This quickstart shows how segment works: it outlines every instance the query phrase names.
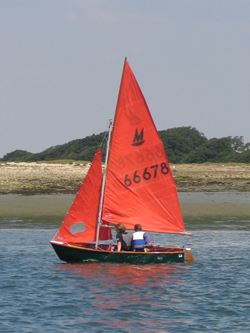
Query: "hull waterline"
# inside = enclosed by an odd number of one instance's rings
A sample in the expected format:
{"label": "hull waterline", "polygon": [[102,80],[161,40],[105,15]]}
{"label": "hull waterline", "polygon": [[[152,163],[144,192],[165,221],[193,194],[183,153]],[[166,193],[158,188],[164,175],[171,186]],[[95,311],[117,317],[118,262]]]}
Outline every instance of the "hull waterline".
{"label": "hull waterline", "polygon": [[172,247],[155,249],[151,251],[145,252],[136,252],[130,251],[114,252],[106,250],[90,248],[55,242],[51,242],[51,243],[58,257],[63,261],[70,263],[81,263],[94,261],[95,262],[125,263],[137,264],[158,263],[183,263],[185,260],[185,249],[180,247]]}

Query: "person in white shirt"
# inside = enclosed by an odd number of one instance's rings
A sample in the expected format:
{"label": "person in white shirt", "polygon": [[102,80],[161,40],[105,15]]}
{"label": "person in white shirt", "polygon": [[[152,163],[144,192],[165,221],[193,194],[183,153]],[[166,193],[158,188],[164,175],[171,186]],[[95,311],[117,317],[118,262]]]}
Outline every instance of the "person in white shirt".
{"label": "person in white shirt", "polygon": [[144,248],[150,244],[150,240],[149,236],[146,232],[142,231],[142,228],[140,224],[135,224],[134,229],[135,231],[132,236],[132,247],[134,251],[144,251]]}

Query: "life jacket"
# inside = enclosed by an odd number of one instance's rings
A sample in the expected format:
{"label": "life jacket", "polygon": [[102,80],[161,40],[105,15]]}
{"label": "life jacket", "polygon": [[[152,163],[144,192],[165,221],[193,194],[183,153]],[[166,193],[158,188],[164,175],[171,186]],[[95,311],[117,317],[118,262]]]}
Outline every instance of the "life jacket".
{"label": "life jacket", "polygon": [[117,242],[121,242],[121,250],[123,250],[127,251],[131,250],[132,244],[132,234],[130,234],[126,232],[124,233],[119,232],[116,234],[116,238]]}
{"label": "life jacket", "polygon": [[144,232],[142,231],[138,231],[133,233],[133,240],[132,238],[133,249],[142,249],[142,251],[145,247],[146,246],[144,238]]}
{"label": "life jacket", "polygon": [[122,236],[122,250],[131,250],[132,240],[132,235],[128,233],[123,233]]}

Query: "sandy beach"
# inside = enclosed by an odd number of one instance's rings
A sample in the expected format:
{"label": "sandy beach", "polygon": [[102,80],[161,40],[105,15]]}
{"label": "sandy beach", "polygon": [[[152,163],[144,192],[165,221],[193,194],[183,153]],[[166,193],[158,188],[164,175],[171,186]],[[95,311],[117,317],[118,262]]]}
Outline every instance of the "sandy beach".
{"label": "sandy beach", "polygon": [[[78,190],[81,183],[89,168],[90,163],[80,161],[71,163],[43,163],[39,162],[25,163],[16,163],[12,162],[0,163],[0,194],[40,194],[63,193],[74,193]],[[250,191],[250,165],[246,164],[217,164],[209,163],[207,164],[183,164],[171,165],[172,173],[176,181],[179,192],[193,192],[238,191],[246,192]]]}

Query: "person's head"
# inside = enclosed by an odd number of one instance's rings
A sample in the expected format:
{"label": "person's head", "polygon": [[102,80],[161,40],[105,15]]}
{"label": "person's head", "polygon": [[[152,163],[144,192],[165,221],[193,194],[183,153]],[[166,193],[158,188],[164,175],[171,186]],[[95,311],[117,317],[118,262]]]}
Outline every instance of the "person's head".
{"label": "person's head", "polygon": [[117,231],[123,233],[125,233],[126,229],[124,225],[122,224],[117,224],[116,227]]}
{"label": "person's head", "polygon": [[142,228],[140,224],[135,224],[134,226],[134,230],[137,231],[142,231]]}

